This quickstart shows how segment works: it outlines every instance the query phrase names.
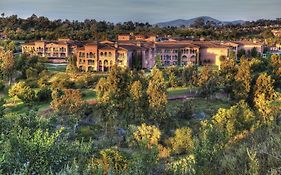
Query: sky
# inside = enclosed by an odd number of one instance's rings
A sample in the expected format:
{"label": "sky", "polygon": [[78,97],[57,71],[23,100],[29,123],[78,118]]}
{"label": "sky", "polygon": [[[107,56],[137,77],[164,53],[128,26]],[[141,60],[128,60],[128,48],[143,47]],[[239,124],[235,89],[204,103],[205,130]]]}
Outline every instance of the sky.
{"label": "sky", "polygon": [[9,16],[15,14],[22,18],[26,18],[34,14],[38,16],[45,16],[51,19],[65,19],[82,21],[85,19],[105,20],[114,23],[127,21],[142,22],[148,22],[152,24],[178,19],[188,19],[200,16],[210,16],[217,19],[225,21],[238,20],[274,19],[281,17],[281,0],[0,0],[0,13],[4,13]]}

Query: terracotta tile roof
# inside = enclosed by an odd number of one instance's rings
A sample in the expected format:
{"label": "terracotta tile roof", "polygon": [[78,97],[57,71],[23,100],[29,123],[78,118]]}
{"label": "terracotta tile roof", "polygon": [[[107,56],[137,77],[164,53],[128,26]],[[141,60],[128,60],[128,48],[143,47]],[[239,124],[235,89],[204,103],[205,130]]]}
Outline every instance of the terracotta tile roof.
{"label": "terracotta tile roof", "polygon": [[260,46],[264,44],[260,43],[257,43],[249,41],[234,41],[231,43],[235,43],[241,45],[255,45]]}
{"label": "terracotta tile roof", "polygon": [[106,50],[115,50],[117,49],[113,46],[111,46],[107,44],[99,44],[98,46],[98,50],[99,49],[103,50],[101,49]]}
{"label": "terracotta tile roof", "polygon": [[156,45],[157,48],[188,48],[186,47],[191,48],[199,48],[198,46],[193,44],[194,43],[189,42],[185,42],[171,41],[167,41],[163,42],[157,42]]}
{"label": "terracotta tile roof", "polygon": [[33,42],[30,42],[26,43],[22,44],[22,45],[29,46],[35,45],[35,43]]}
{"label": "terracotta tile roof", "polygon": [[126,51],[134,50],[138,50],[139,49],[140,51],[141,47],[134,45],[119,45],[119,47],[117,48],[128,50]]}

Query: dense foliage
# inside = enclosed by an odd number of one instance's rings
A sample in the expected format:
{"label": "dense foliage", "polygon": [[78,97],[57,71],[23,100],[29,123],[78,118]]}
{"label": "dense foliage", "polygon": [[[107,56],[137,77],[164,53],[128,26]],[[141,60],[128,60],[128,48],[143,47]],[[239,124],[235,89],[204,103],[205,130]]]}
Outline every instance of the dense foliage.
{"label": "dense foliage", "polygon": [[260,20],[249,22],[243,24],[218,26],[211,23],[212,22],[202,23],[199,18],[189,29],[184,26],[180,27],[167,27],[161,28],[157,26],[154,26],[148,23],[144,23],[128,21],[128,22],[114,24],[106,21],[97,21],[93,19],[87,19],[81,22],[79,21],[59,20],[50,20],[46,17],[33,15],[25,19],[20,18],[16,15],[9,16],[5,17],[5,13],[0,20],[0,28],[4,34],[6,34],[10,39],[17,40],[34,40],[44,38],[50,40],[62,37],[69,37],[75,40],[95,40],[116,39],[117,34],[129,33],[142,34],[166,35],[182,37],[197,38],[203,37],[207,39],[232,40],[246,38],[250,39],[253,38],[268,39],[267,41],[271,44],[277,41],[273,36],[270,30],[281,24],[280,18],[275,20]]}

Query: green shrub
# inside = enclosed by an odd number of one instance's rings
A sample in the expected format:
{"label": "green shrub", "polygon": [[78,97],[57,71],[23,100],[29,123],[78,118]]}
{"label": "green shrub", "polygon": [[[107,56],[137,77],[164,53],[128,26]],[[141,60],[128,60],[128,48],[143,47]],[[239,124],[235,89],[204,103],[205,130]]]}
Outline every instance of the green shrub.
{"label": "green shrub", "polygon": [[52,99],[52,95],[51,97],[52,92],[49,88],[45,87],[42,88],[38,91],[36,95],[38,100],[40,101],[38,102],[46,102],[51,100]]}

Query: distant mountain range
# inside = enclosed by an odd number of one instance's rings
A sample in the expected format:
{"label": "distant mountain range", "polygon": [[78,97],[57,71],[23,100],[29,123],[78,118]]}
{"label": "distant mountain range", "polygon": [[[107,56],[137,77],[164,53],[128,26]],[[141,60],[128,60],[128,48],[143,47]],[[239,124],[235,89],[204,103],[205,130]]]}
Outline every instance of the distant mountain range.
{"label": "distant mountain range", "polygon": [[203,18],[205,25],[208,22],[212,23],[212,25],[219,26],[219,25],[236,24],[242,24],[246,22],[242,20],[228,21],[221,21],[208,16],[200,16],[202,17],[198,17],[186,20],[183,19],[179,19],[171,21],[165,22],[161,22],[154,25],[158,25],[160,27],[166,27],[170,26],[177,27],[185,26],[188,27],[192,26],[195,22],[201,19],[202,20]]}

